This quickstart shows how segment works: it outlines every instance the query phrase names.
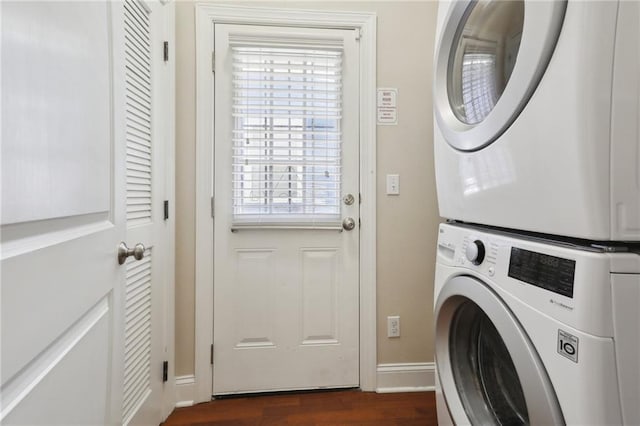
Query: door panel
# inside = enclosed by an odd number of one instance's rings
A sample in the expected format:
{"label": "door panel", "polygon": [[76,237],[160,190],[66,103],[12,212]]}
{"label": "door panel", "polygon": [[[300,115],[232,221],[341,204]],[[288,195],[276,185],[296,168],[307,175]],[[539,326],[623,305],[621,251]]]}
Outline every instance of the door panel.
{"label": "door panel", "polygon": [[1,308],[1,358],[2,406],[0,420],[5,424],[93,424],[114,423],[111,389],[118,389],[122,364],[120,350],[121,334],[118,329],[124,272],[115,260],[117,245],[124,237],[124,148],[119,142],[123,94],[114,70],[121,59],[121,46],[111,42],[111,35],[121,28],[116,7],[106,2],[57,3],[35,2],[4,2],[0,5],[2,18],[2,143]]}
{"label": "door panel", "polygon": [[273,347],[274,319],[276,282],[273,267],[276,251],[267,249],[256,250],[237,249],[236,254],[236,287],[234,291],[234,308],[239,320],[237,327],[236,342],[236,348],[267,347]]}
{"label": "door panel", "polygon": [[[28,424],[32,425],[69,424],[98,425],[104,423],[107,418],[107,409],[104,390],[108,388],[110,379],[110,345],[109,332],[111,317],[108,302],[104,300],[80,321],[83,327],[74,327],[56,341],[53,348],[44,352],[33,361],[37,364],[21,375],[19,379],[25,379],[30,382],[25,389],[29,393],[14,407],[5,407],[10,413],[2,420],[4,424]],[[87,393],[87,384],[100,391]],[[81,372],[82,376],[70,372]],[[80,400],[83,406],[77,406]]]}
{"label": "door panel", "polygon": [[109,24],[106,4],[61,5],[45,4],[38,2],[8,2],[3,6],[2,37],[2,114],[3,120],[2,137],[3,153],[17,161],[2,161],[3,200],[1,208],[3,225],[63,217],[77,217],[81,215],[108,211],[110,207],[110,164],[104,160],[111,156],[110,123],[108,119],[110,112],[110,87]]}
{"label": "door panel", "polygon": [[339,248],[318,248],[314,249],[304,248],[300,250],[302,277],[302,309],[300,321],[302,331],[302,345],[326,344],[331,343],[339,344],[337,329],[337,324],[338,271],[338,263],[340,259],[340,253]]}
{"label": "door panel", "polygon": [[358,344],[359,228],[344,231],[339,221],[348,216],[358,221],[360,205],[342,203],[342,196],[351,193],[357,201],[359,160],[358,123],[358,50],[355,31],[223,25],[215,25],[215,115],[214,170],[216,213],[214,228],[214,350],[213,394],[221,394],[330,387],[353,387],[359,384]]}
{"label": "door panel", "polygon": [[122,411],[122,424],[135,425],[159,424],[162,420],[161,415],[162,391],[162,365],[164,353],[164,324],[162,320],[162,311],[164,303],[164,279],[161,268],[166,255],[163,243],[166,230],[163,222],[164,178],[162,167],[158,167],[164,157],[167,136],[159,129],[165,119],[162,115],[163,87],[166,83],[167,68],[162,59],[166,6],[156,0],[125,0],[123,4],[126,90],[126,216],[127,240],[130,246],[140,243],[145,247],[144,258],[139,261],[129,258],[126,263],[124,338],[125,342],[124,385]]}

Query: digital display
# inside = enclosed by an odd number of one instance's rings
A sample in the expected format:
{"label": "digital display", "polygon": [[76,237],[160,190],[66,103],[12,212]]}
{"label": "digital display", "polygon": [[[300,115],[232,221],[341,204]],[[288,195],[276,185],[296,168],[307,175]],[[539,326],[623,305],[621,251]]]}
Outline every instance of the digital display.
{"label": "digital display", "polygon": [[564,296],[572,298],[573,294],[575,267],[575,261],[512,247],[509,265],[508,276],[538,287],[545,289]]}

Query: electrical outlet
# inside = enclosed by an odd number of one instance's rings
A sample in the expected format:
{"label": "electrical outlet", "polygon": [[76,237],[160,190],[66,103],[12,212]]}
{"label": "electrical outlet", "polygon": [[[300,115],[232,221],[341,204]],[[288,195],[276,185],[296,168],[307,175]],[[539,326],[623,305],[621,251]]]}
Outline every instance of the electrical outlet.
{"label": "electrical outlet", "polygon": [[400,337],[400,317],[398,316],[388,316],[387,319],[387,336],[390,337]]}

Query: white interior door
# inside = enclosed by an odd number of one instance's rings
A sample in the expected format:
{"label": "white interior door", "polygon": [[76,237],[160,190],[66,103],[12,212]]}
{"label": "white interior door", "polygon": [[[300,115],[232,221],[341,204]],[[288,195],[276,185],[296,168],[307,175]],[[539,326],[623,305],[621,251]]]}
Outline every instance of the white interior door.
{"label": "white interior door", "polygon": [[[167,112],[161,90],[166,74],[163,53],[164,7],[156,1],[127,0],[123,2],[76,2],[68,3],[24,2],[2,3],[2,214],[2,405],[0,419],[4,424],[160,424],[161,416],[164,341],[162,261],[166,234],[163,221],[164,176],[158,162],[162,161],[167,140],[160,130]],[[146,245],[145,257],[138,261],[130,256],[121,267],[116,257],[119,243]]]}
{"label": "white interior door", "polygon": [[145,246],[144,258],[138,261],[131,257],[126,260],[124,339],[125,348],[122,423],[126,425],[158,425],[162,420],[163,365],[166,347],[163,316],[165,276],[164,270],[167,236],[164,206],[165,182],[162,164],[169,136],[163,128],[166,118],[167,64],[164,60],[164,41],[166,37],[166,6],[156,0],[125,0],[123,4],[124,26],[125,78],[126,107],[125,112],[126,162],[126,241]]}
{"label": "white interior door", "polygon": [[122,335],[120,328],[125,270],[116,261],[117,246],[125,237],[125,174],[123,134],[124,79],[123,46],[112,42],[123,31],[118,6],[107,2],[1,2],[0,9],[2,20],[1,59],[2,67],[1,100],[2,131],[1,162],[1,399],[0,421],[4,424],[74,424],[91,425],[119,423],[122,380]]}
{"label": "white interior door", "polygon": [[[353,387],[359,384],[358,330],[359,240],[358,44],[355,31],[269,27],[215,24],[215,107],[214,178],[215,187],[214,252],[214,345],[213,394],[219,394],[332,387]],[[353,226],[343,230],[342,221],[351,217]]]}

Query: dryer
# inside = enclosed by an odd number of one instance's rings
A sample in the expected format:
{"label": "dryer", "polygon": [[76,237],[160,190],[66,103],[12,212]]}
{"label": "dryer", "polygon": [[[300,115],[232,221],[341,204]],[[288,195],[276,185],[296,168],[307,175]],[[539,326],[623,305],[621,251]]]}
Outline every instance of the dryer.
{"label": "dryer", "polygon": [[640,326],[640,252],[632,252],[640,247],[626,246],[609,247],[577,245],[569,241],[550,241],[531,236],[469,226],[442,224],[439,230],[435,287],[436,360],[437,380],[436,398],[439,424],[569,424],[592,425],[640,424]]}
{"label": "dryer", "polygon": [[640,241],[640,3],[635,1],[593,1],[480,0],[441,2],[439,10],[434,70],[435,160],[438,198],[441,217],[460,221],[600,241]]}

